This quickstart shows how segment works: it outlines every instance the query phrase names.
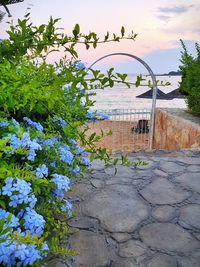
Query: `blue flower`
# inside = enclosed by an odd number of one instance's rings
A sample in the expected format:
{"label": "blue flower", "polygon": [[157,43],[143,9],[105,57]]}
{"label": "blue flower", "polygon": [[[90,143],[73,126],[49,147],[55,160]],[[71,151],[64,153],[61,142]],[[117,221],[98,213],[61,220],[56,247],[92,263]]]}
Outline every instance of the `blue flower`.
{"label": "blue flower", "polygon": [[49,252],[49,248],[46,242],[44,242],[41,247],[41,249],[43,252],[43,256],[46,257],[47,255],[48,250]]}
{"label": "blue flower", "polygon": [[46,165],[44,164],[42,164],[41,167],[36,168],[35,174],[37,176],[35,177],[42,178],[45,176],[47,177],[48,175],[48,169]]}
{"label": "blue flower", "polygon": [[14,253],[16,249],[16,242],[11,243],[9,240],[7,240],[1,243],[0,244],[0,264],[1,262],[3,266],[11,266],[15,264],[15,260]]}
{"label": "blue flower", "polygon": [[91,120],[95,120],[96,118],[95,114],[92,112],[88,111],[86,115],[86,118]]}
{"label": "blue flower", "polygon": [[88,159],[84,157],[84,159],[83,157],[81,163],[87,166],[91,166],[91,161]]}
{"label": "blue flower", "polygon": [[[22,266],[33,265],[33,263],[41,259],[40,251],[37,249],[35,245],[25,245],[26,247],[24,248],[25,252],[24,254],[21,254],[27,256],[23,259],[24,258],[21,258],[21,262],[20,262]],[[16,250],[15,254],[17,257],[16,253],[20,250]],[[18,258],[20,254],[18,252]]]}
{"label": "blue flower", "polygon": [[31,149],[27,155],[27,159],[31,161],[34,161],[36,154],[34,149]]}
{"label": "blue flower", "polygon": [[92,120],[92,121],[101,120],[109,120],[109,116],[107,114],[100,112],[94,112],[88,111],[86,115],[86,118]]}
{"label": "blue flower", "polygon": [[63,190],[55,189],[52,190],[52,195],[55,197],[62,199],[64,198],[64,194]]}
{"label": "blue flower", "polygon": [[22,136],[21,143],[22,143],[22,147],[29,147],[31,143],[30,137],[29,134],[30,133],[24,132]]}
{"label": "blue flower", "polygon": [[84,64],[85,63],[83,63],[79,61],[78,61],[74,63],[74,68],[75,66],[76,70],[85,69],[86,68]]}
{"label": "blue flower", "polygon": [[54,168],[56,167],[56,165],[55,161],[54,161],[50,163],[50,166]]}
{"label": "blue flower", "polygon": [[30,235],[33,236],[35,234],[36,234],[40,237],[42,236],[44,227],[45,221],[42,215],[38,214],[35,210],[26,209],[26,211],[24,217],[23,216],[24,221],[24,225],[25,229],[30,231]]}
{"label": "blue flower", "polygon": [[40,144],[39,144],[37,139],[35,139],[31,140],[29,134],[30,133],[24,132],[22,136],[21,143],[22,147],[24,148],[28,148],[29,150],[29,152],[27,154],[27,159],[31,161],[34,161],[36,155],[35,150],[42,150],[42,148]]}
{"label": "blue flower", "polygon": [[[6,220],[4,222],[4,229],[8,227],[10,227],[17,228],[19,225],[19,219],[15,216],[12,214],[0,208],[0,219],[4,218],[2,219]],[[11,214],[12,216],[10,222],[7,221],[8,217]]]}
{"label": "blue flower", "polygon": [[8,134],[8,137],[10,142],[13,149],[17,149],[21,146],[21,142],[20,138],[19,138],[14,134]]}
{"label": "blue flower", "polygon": [[71,169],[71,174],[73,174],[78,175],[80,172],[80,167],[78,166],[74,167],[76,168]]}
{"label": "blue flower", "polygon": [[66,145],[61,145],[59,148],[59,152],[61,161],[66,162],[66,163],[71,164],[73,160],[73,154],[69,151],[69,147]]}
{"label": "blue flower", "polygon": [[69,137],[68,142],[73,145],[77,145],[77,143],[74,139],[70,139]]}
{"label": "blue flower", "polygon": [[4,267],[5,266],[11,267],[12,266],[26,266],[31,265],[35,262],[41,259],[41,254],[39,250],[37,249],[35,245],[30,244],[19,244],[15,241],[11,242],[8,240],[1,243],[0,244],[0,263],[2,263]]}
{"label": "blue flower", "polygon": [[66,92],[67,90],[67,92],[71,89],[71,85],[70,84],[66,84],[63,86],[63,90],[64,88]]}
{"label": "blue flower", "polygon": [[63,204],[61,209],[63,212],[67,211],[68,212],[68,216],[71,217],[72,217],[72,203],[67,200],[64,200],[65,203]]}
{"label": "blue flower", "polygon": [[12,122],[13,126],[20,127],[20,124],[13,118],[12,117]]}
{"label": "blue flower", "polygon": [[67,125],[66,121],[59,117],[54,117],[53,119],[53,123],[54,121],[57,125],[62,127],[63,128]]}
{"label": "blue flower", "polygon": [[47,139],[44,139],[40,140],[42,146],[45,146],[46,149],[48,149],[52,147],[58,142],[58,138],[51,138]]}
{"label": "blue flower", "polygon": [[24,204],[23,203],[27,204],[31,207],[34,207],[36,203],[37,200],[31,190],[31,184],[26,182],[26,181],[16,178],[12,178],[8,177],[5,181],[5,186],[2,187],[2,195],[6,195],[9,196],[10,200],[9,205],[11,207],[16,207],[20,204]]}
{"label": "blue flower", "polygon": [[101,112],[97,112],[96,115],[99,119],[104,120],[109,120],[109,116],[106,114]]}
{"label": "blue flower", "polygon": [[34,128],[39,131],[43,131],[43,127],[40,123],[34,122],[30,119],[26,117],[23,118],[23,119],[27,124],[33,128]]}
{"label": "blue flower", "polygon": [[12,186],[13,178],[8,178],[10,177],[6,178],[5,182],[6,182],[5,186],[2,187],[2,195],[4,195],[11,196],[13,191],[14,191],[13,184]]}
{"label": "blue flower", "polygon": [[70,179],[68,177],[58,174],[53,174],[52,177],[53,177],[52,181],[56,184],[57,189],[62,190],[66,190],[66,191],[70,189]]}
{"label": "blue flower", "polygon": [[78,146],[77,145],[76,152],[75,150],[76,155],[84,155],[85,153],[84,149]]}
{"label": "blue flower", "polygon": [[1,121],[0,123],[0,127],[5,127],[9,126],[9,125],[8,121]]}

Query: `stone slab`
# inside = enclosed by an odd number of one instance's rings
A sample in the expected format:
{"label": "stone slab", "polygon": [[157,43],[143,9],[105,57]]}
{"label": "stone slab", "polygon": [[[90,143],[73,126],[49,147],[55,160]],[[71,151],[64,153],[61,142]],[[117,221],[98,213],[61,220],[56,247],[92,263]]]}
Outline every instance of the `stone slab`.
{"label": "stone slab", "polygon": [[134,169],[133,171],[130,167],[119,165],[118,165],[116,169],[113,167],[111,167],[105,168],[105,173],[109,175],[110,176],[118,177],[121,178],[121,177],[128,178],[132,178],[134,175]]}
{"label": "stone slab", "polygon": [[187,171],[190,172],[199,172],[200,174],[200,165],[191,165],[187,167]]}
{"label": "stone slab", "polygon": [[175,257],[164,254],[158,253],[147,263],[146,267],[178,267],[177,262]]}
{"label": "stone slab", "polygon": [[112,236],[116,241],[120,243],[121,242],[128,241],[126,240],[131,239],[131,235],[127,233],[113,233]]}
{"label": "stone slab", "polygon": [[104,161],[100,160],[101,159],[97,159],[93,161],[91,167],[91,169],[97,170],[101,170],[105,168],[105,164]]}
{"label": "stone slab", "polygon": [[144,254],[145,254],[147,248],[144,243],[141,242],[136,240],[128,240],[127,242],[120,244],[119,249],[119,255],[122,257],[138,257],[143,255]]}
{"label": "stone slab", "polygon": [[135,262],[134,260],[126,259],[120,259],[118,260],[112,264],[112,267],[138,267],[140,266],[136,263]]}
{"label": "stone slab", "polygon": [[163,170],[156,169],[152,171],[155,172],[153,173],[159,176],[166,177],[168,176],[167,172],[161,171]]}
{"label": "stone slab", "polygon": [[195,239],[191,234],[179,226],[171,223],[152,223],[154,224],[149,224],[143,227],[140,231],[140,236],[143,242],[147,245],[153,248],[160,249],[177,252],[190,252],[196,249],[200,249],[200,242]]}
{"label": "stone slab", "polygon": [[152,183],[148,185],[143,189],[140,192],[145,199],[151,203],[156,204],[170,204],[179,203],[188,198],[190,195],[187,191],[180,188],[164,178],[155,178]]}
{"label": "stone slab", "polygon": [[98,222],[98,220],[93,218],[83,217],[77,217],[70,219],[68,222],[68,224],[70,227],[82,229],[93,229],[97,228]]}
{"label": "stone slab", "polygon": [[160,166],[161,170],[165,171],[163,172],[172,173],[176,173],[180,172],[184,170],[184,166],[181,166],[177,164],[174,162],[170,162],[162,161],[161,163],[160,161]]}
{"label": "stone slab", "polygon": [[76,260],[75,265],[77,267],[84,266],[82,267],[108,266],[113,258],[114,258],[114,256],[111,250],[107,244],[105,240],[104,236],[88,231],[83,230],[78,233],[73,235],[71,242],[72,249],[78,250],[79,254],[79,255]]}
{"label": "stone slab", "polygon": [[179,176],[177,176],[175,177],[175,181],[179,182],[190,189],[191,189],[199,193],[200,193],[200,173],[195,173],[191,172],[189,173],[185,173]]}
{"label": "stone slab", "polygon": [[191,228],[191,226],[195,228],[196,228],[200,229],[200,205],[195,204],[191,204],[186,206],[185,206],[180,209],[180,216],[179,221],[182,222],[187,225],[187,227]]}
{"label": "stone slab", "polygon": [[102,180],[98,179],[92,179],[90,180],[92,185],[96,188],[100,188],[103,187],[104,183]]}
{"label": "stone slab", "polygon": [[108,186],[103,190],[99,192],[86,201],[82,205],[82,209],[83,213],[89,216],[99,219],[102,227],[111,232],[133,232],[141,221],[148,217],[148,206],[138,197],[137,192],[131,186],[121,185],[114,185]]}
{"label": "stone slab", "polygon": [[174,208],[170,206],[159,206],[161,207],[156,207],[152,212],[152,216],[159,221],[164,222],[170,221],[174,216],[175,212]]}

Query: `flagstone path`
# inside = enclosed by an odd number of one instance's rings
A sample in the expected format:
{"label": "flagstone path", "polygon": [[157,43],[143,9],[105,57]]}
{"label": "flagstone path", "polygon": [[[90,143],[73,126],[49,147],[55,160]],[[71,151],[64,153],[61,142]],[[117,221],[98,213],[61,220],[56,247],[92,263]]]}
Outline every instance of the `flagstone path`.
{"label": "flagstone path", "polygon": [[66,242],[79,252],[78,256],[69,260],[57,262],[57,266],[88,267],[200,267],[200,151],[184,151],[177,152],[156,151],[152,153],[135,153],[129,154],[129,158],[133,163],[139,158],[148,161],[148,165],[139,167],[136,171],[133,167],[118,166],[118,170],[115,176],[115,169],[111,167],[105,168],[101,161],[97,160],[92,164],[93,172],[74,186],[74,192],[71,196],[77,216],[68,221],[68,225],[77,232]]}

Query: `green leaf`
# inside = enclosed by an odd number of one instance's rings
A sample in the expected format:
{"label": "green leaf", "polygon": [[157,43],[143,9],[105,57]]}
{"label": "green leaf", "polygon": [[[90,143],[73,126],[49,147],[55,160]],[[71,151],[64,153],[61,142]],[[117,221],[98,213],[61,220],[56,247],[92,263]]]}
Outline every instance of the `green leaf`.
{"label": "green leaf", "polygon": [[4,201],[2,200],[0,200],[0,205],[4,210],[6,206]]}
{"label": "green leaf", "polygon": [[124,37],[125,31],[125,29],[123,25],[121,28],[121,36]]}
{"label": "green leaf", "polygon": [[73,33],[76,38],[80,32],[80,28],[79,24],[76,24],[73,30]]}

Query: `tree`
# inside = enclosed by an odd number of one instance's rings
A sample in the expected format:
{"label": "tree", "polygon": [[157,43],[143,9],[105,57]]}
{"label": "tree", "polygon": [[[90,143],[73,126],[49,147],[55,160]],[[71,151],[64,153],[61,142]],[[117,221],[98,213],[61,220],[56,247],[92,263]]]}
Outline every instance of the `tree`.
{"label": "tree", "polygon": [[196,51],[196,57],[192,57],[188,52],[186,47],[183,41],[181,39],[181,42],[183,50],[181,56],[181,60],[182,65],[180,66],[180,70],[182,77],[179,90],[183,93],[186,94],[186,102],[189,110],[194,113],[199,114],[200,114],[200,62],[200,48],[198,43],[195,43]]}

